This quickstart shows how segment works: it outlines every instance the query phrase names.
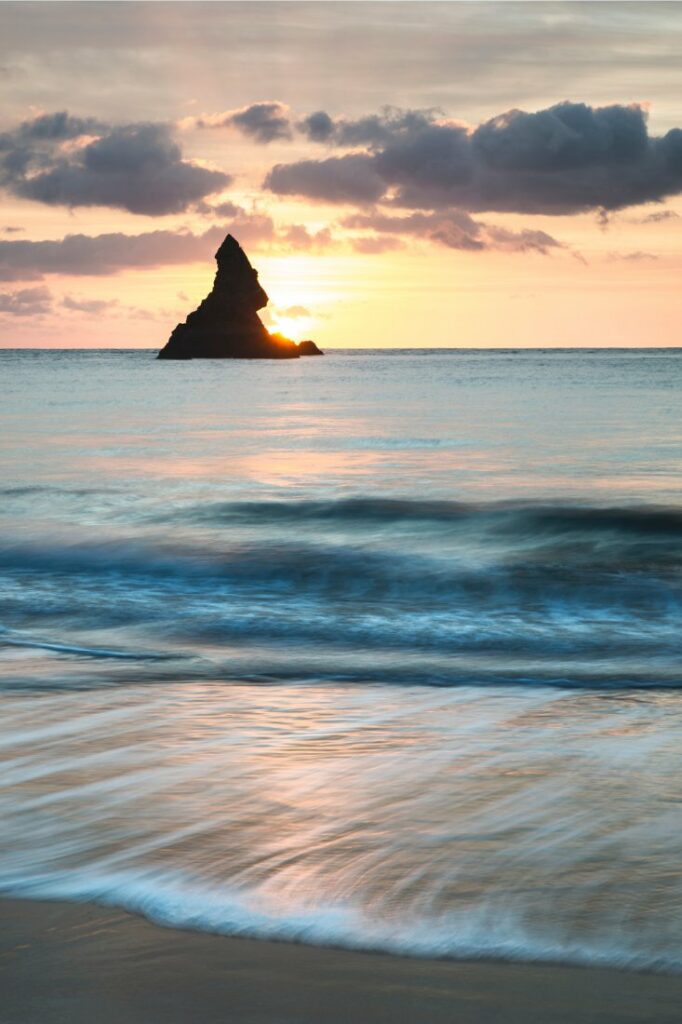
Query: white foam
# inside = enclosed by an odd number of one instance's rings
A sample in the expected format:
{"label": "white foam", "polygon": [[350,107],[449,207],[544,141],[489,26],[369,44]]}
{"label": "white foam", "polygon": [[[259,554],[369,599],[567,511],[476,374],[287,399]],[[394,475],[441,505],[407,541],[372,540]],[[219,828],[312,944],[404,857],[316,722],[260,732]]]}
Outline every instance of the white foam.
{"label": "white foam", "polygon": [[12,881],[0,877],[0,893],[17,898],[94,902],[140,914],[151,921],[165,927],[272,941],[285,941],[325,947],[380,952],[409,957],[565,964],[682,973],[682,961],[677,950],[653,953],[618,940],[601,944],[578,942],[558,935],[532,934],[519,917],[510,912],[493,914],[491,907],[460,915],[451,913],[438,919],[413,921],[379,920],[352,906],[340,904],[279,908],[256,890],[233,889],[190,882],[178,875],[142,870],[138,872],[39,874]]}

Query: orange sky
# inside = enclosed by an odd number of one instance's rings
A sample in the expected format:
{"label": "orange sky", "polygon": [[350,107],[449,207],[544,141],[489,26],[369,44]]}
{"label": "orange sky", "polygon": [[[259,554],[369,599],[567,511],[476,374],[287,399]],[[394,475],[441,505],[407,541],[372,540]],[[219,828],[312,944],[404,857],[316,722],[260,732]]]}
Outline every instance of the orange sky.
{"label": "orange sky", "polygon": [[[230,229],[243,244],[270,298],[267,324],[295,338],[312,337],[323,346],[462,346],[679,345],[682,341],[679,277],[682,266],[682,146],[676,136],[682,18],[677,4],[209,4],[6,4],[1,5],[0,210],[0,346],[159,346],[211,287],[216,236]],[[587,127],[574,129],[557,104],[585,104]],[[322,110],[333,126],[324,139],[314,138],[305,119]],[[630,117],[635,148],[621,155],[617,118]],[[64,249],[63,238],[85,235],[87,254]],[[527,121],[498,117],[515,108],[540,115]],[[474,183],[462,188],[456,162],[461,159]],[[66,110],[77,121],[54,121],[55,113]],[[489,136],[497,149],[480,156]]]}

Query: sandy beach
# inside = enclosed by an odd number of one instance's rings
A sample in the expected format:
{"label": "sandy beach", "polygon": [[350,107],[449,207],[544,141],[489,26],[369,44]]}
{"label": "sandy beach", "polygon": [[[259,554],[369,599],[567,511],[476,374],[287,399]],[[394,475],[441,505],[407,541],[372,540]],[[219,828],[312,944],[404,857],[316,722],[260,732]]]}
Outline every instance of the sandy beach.
{"label": "sandy beach", "polygon": [[569,1024],[679,1021],[682,978],[652,974],[547,966],[418,960],[280,943],[259,942],[163,928],[121,911],[92,905],[4,900],[0,902],[0,1021],[4,1024],[60,1024],[96,1021],[100,1024],[170,1024],[239,1022],[243,1024],[349,1024],[353,1022],[452,1022],[478,1024]]}

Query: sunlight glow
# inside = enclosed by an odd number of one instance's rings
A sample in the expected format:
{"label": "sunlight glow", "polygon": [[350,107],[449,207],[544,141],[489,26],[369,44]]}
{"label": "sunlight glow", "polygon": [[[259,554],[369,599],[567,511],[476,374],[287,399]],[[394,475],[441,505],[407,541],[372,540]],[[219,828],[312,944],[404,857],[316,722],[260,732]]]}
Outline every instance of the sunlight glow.
{"label": "sunlight glow", "polygon": [[291,317],[293,316],[280,315],[274,312],[272,316],[273,325],[270,333],[280,333],[296,342],[305,339],[310,334],[310,326],[315,318],[309,316]]}

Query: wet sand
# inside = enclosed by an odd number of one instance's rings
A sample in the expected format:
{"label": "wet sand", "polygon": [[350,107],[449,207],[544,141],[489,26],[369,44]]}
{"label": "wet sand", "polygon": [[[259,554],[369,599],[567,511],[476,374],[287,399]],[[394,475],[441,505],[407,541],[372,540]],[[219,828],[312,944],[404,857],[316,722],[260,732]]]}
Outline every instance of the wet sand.
{"label": "wet sand", "polygon": [[431,961],[224,937],[162,928],[130,914],[94,905],[0,900],[0,1024],[220,1024],[349,1024],[353,1022],[423,1024],[518,1024],[606,1024],[679,1022],[682,999],[682,978],[652,974],[549,966]]}

